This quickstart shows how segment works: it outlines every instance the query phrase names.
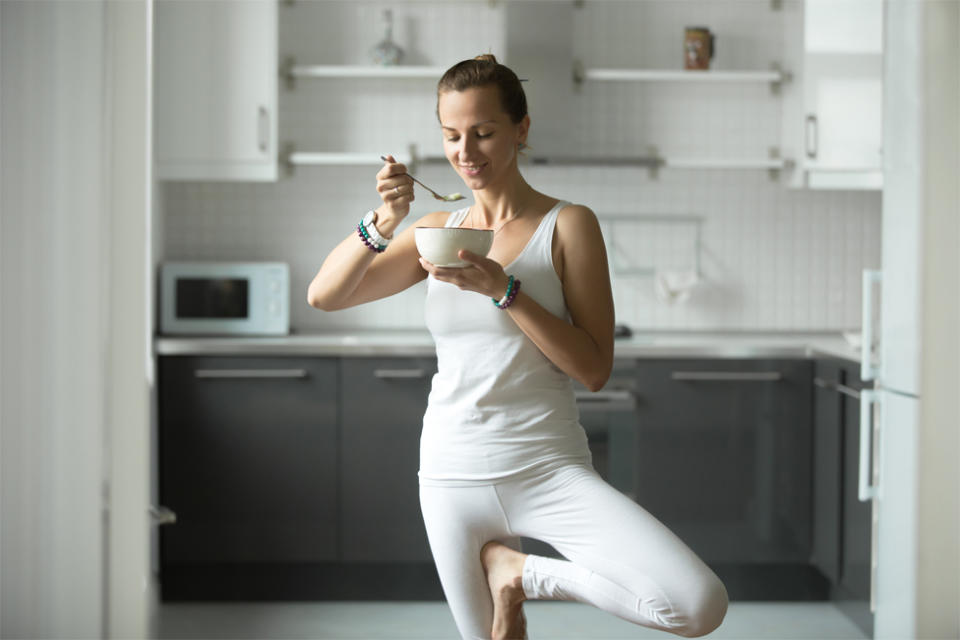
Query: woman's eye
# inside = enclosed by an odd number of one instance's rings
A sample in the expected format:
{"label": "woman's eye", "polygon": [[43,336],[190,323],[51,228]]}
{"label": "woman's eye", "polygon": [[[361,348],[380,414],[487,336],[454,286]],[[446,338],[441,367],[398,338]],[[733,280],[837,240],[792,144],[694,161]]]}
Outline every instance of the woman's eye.
{"label": "woman's eye", "polygon": [[477,138],[483,139],[484,138],[488,138],[492,136],[493,135],[492,131],[491,133],[481,134],[482,133],[477,133]]}
{"label": "woman's eye", "polygon": [[446,140],[450,142],[454,142],[458,141],[459,138],[457,137],[447,137]]}

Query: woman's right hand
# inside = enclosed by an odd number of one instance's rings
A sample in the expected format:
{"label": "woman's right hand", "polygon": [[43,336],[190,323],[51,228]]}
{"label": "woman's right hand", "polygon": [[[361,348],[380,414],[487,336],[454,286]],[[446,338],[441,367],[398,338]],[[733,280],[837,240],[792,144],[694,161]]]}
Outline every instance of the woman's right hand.
{"label": "woman's right hand", "polygon": [[408,176],[406,166],[396,161],[393,156],[387,155],[385,164],[377,174],[377,190],[384,204],[380,211],[383,216],[392,218],[398,223],[408,215],[411,203],[415,198],[413,180]]}

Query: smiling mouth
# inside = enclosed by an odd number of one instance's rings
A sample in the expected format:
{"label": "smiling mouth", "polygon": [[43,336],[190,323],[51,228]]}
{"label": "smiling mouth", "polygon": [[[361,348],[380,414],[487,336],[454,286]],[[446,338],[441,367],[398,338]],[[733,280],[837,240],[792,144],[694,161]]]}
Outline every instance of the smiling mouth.
{"label": "smiling mouth", "polygon": [[461,170],[469,174],[478,172],[485,167],[485,163],[480,165],[459,165]]}

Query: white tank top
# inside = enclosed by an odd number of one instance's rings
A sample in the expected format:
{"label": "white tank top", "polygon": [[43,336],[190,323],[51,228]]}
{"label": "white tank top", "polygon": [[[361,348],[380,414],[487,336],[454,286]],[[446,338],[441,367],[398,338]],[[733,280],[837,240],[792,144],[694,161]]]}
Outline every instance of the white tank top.
{"label": "white tank top", "polygon": [[[495,307],[490,298],[429,277],[425,304],[426,324],[436,343],[439,370],[433,377],[420,444],[420,480],[422,484],[486,484],[531,470],[568,462],[589,463],[591,459],[569,376],[554,365],[517,326],[508,313]],[[560,201],[545,215],[532,237],[515,260],[504,269],[521,281],[521,290],[555,316],[569,320],[561,284],[553,265],[552,243],[558,212],[569,203]],[[468,212],[468,207],[451,213],[445,226],[459,226]]]}

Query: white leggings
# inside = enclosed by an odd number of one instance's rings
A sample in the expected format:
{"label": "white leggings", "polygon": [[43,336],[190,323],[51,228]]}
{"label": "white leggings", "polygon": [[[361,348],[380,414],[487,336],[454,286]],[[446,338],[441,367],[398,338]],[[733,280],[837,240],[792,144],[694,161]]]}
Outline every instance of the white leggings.
{"label": "white leggings", "polygon": [[420,500],[427,533],[444,592],[461,636],[472,639],[489,639],[493,621],[493,606],[479,554],[484,543],[495,539],[519,550],[520,536],[541,540],[550,544],[569,561],[528,555],[523,568],[522,583],[527,599],[572,600],[588,603],[631,622],[685,636],[703,635],[718,627],[726,613],[728,598],[722,582],[681,540],[644,509],[603,481],[591,466],[569,465],[546,473],[479,486],[420,486]]}

